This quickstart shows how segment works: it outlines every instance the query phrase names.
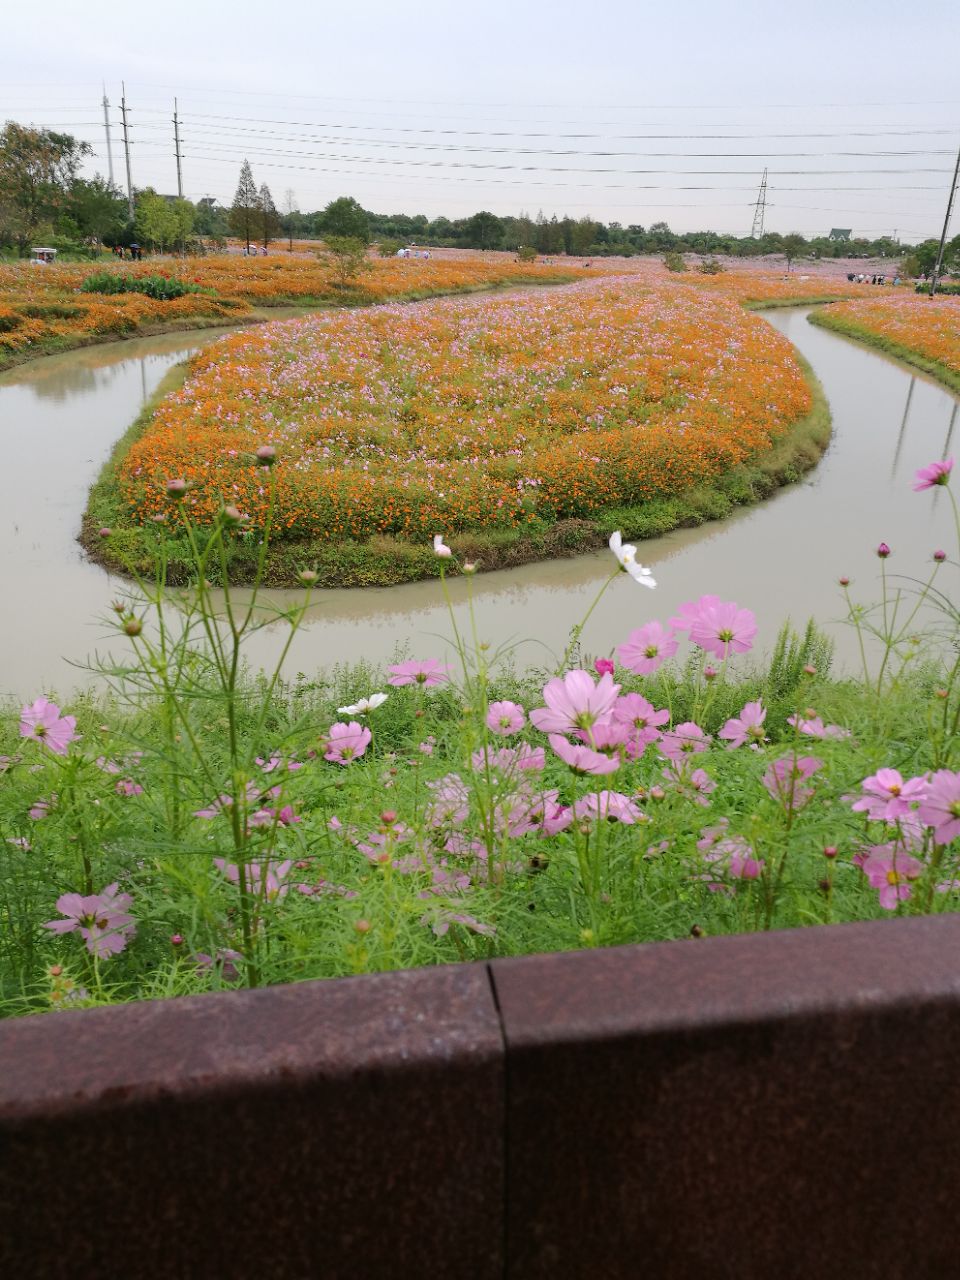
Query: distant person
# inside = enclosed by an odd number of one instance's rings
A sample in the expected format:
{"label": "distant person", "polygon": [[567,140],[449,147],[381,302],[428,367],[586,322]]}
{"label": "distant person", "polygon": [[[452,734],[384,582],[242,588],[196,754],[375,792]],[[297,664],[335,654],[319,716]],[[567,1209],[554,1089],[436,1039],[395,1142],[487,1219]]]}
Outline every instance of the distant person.
{"label": "distant person", "polygon": [[848,282],[854,282],[855,278],[854,273],[850,272],[846,274]]}

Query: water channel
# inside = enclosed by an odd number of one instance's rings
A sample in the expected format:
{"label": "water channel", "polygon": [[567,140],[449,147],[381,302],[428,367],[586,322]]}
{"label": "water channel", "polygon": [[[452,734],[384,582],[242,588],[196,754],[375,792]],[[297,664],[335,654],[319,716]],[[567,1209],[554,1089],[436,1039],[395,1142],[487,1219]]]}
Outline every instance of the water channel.
{"label": "water channel", "polygon": [[[910,486],[915,469],[951,452],[959,400],[922,374],[807,323],[806,308],[769,312],[766,318],[806,356],[824,386],[834,418],[834,438],[823,460],[804,482],[722,521],[643,543],[640,558],[654,568],[660,587],[651,593],[620,576],[587,623],[582,642],[587,653],[606,654],[635,627],[652,618],[667,619],[680,603],[708,591],[756,610],[760,624],[759,649],[769,647],[784,617],[801,625],[812,614],[836,637],[839,662],[853,664],[855,642],[851,631],[835,622],[843,611],[836,579],[845,573],[866,601],[877,596],[879,566],[873,550],[881,540],[893,547],[889,573],[925,575],[934,547],[955,551],[951,512],[941,493],[913,494]],[[86,560],[75,540],[89,487],[116,442],[170,366],[219,336],[215,330],[134,340],[41,359],[0,375],[0,585],[0,694],[24,698],[74,688],[89,678],[69,663],[117,645],[104,620],[123,585]],[[438,581],[389,588],[320,591],[286,662],[288,675],[361,658],[384,663],[402,648],[411,656],[449,656],[450,623]],[[581,619],[613,564],[609,552],[478,575],[472,582],[481,637],[495,645],[517,640],[517,664],[543,664],[563,650],[571,627]],[[252,664],[269,663],[285,639],[285,629],[272,626],[254,636],[248,653]],[[450,590],[463,621],[466,582],[454,580]],[[276,591],[269,597],[282,604],[294,594]]]}

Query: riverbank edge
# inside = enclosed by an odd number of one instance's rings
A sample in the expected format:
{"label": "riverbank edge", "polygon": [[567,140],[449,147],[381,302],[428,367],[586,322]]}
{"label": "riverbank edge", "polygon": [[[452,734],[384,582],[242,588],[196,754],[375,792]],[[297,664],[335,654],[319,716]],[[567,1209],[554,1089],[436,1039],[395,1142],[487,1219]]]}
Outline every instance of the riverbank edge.
{"label": "riverbank edge", "polygon": [[334,296],[324,295],[297,297],[276,295],[249,310],[226,315],[181,317],[169,322],[154,322],[120,333],[62,335],[40,340],[28,349],[0,353],[0,374],[36,360],[95,346],[107,345],[169,334],[186,333],[213,328],[235,328],[266,323],[278,319],[270,312],[285,308],[295,308],[304,312],[319,312],[402,304],[482,293],[492,293],[517,288],[557,287],[579,282],[582,277],[571,272],[549,279],[508,278],[491,284],[472,284],[455,288],[410,290],[387,298],[364,297],[361,290]]}
{"label": "riverbank edge", "polygon": [[[453,534],[446,539],[458,560],[476,563],[481,571],[514,568],[539,561],[574,557],[605,547],[613,530],[620,530],[625,540],[640,542],[682,528],[728,517],[738,507],[755,504],[788,484],[794,483],[817,464],[828,446],[832,432],[832,418],[824,390],[808,362],[794,349],[794,354],[812,395],[812,406],[770,450],[720,475],[712,483],[639,505],[610,507],[590,519],[565,517],[538,531],[508,530]],[[319,588],[390,586],[438,577],[442,563],[430,547],[382,535],[364,542],[331,543],[319,540],[273,543],[267,557],[263,581],[269,587],[297,587],[302,569],[315,570]],[[112,573],[154,577],[155,530],[126,524],[118,498],[117,473],[130,447],[144,433],[160,400],[181,387],[189,374],[189,361],[172,368],[116,445],[91,489],[78,540],[90,558]],[[235,544],[231,564],[231,581],[237,586],[251,583],[257,566],[258,547]],[[168,583],[178,586],[191,578],[190,552],[171,539],[167,545]],[[457,573],[456,565],[445,560],[446,573]],[[110,537],[100,535],[103,528],[111,529]]]}
{"label": "riverbank edge", "polygon": [[960,394],[960,372],[880,334],[827,311],[816,311],[808,317],[809,322],[876,349],[926,373],[954,393]]}

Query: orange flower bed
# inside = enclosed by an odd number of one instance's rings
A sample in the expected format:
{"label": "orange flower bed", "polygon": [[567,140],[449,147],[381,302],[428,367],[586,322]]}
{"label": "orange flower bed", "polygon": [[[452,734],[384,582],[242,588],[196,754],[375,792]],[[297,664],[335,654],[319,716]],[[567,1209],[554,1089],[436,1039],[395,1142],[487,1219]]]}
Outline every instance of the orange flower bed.
{"label": "orange flower bed", "polygon": [[822,313],[818,320],[827,327],[867,339],[878,338],[941,365],[960,376],[960,296],[929,297],[911,293],[855,302],[846,302],[832,306]]}
{"label": "orange flower bed", "polygon": [[625,278],[580,284],[548,293],[394,306],[279,322],[227,337],[195,358],[186,385],[160,403],[144,435],[127,451],[118,476],[121,501],[135,524],[167,511],[166,480],[180,476],[190,482],[189,509],[201,523],[212,520],[223,503],[235,504],[257,528],[265,520],[269,485],[251,460],[258,445],[275,445],[279,535],[335,541],[387,533],[418,542],[438,532],[511,528],[679,493],[767,450],[811,405],[810,392],[786,340],[731,299],[684,285],[655,288]]}
{"label": "orange flower bed", "polygon": [[[28,264],[0,264],[0,352],[23,352],[46,339],[87,339],[105,335],[129,333],[153,326],[175,326],[177,322],[198,317],[229,320],[249,312],[252,305],[267,306],[306,300],[377,302],[411,294],[437,294],[512,282],[554,282],[570,278],[569,270],[517,263],[510,255],[478,255],[473,258],[371,259],[371,268],[346,290],[338,287],[329,264],[312,255],[279,254],[258,258],[223,255],[179,260],[163,259],[132,263],[103,259],[98,262],[39,267]],[[156,301],[138,293],[102,294],[79,292],[84,279],[103,270],[138,277],[163,274],[214,290],[216,294],[192,293],[170,301]]]}

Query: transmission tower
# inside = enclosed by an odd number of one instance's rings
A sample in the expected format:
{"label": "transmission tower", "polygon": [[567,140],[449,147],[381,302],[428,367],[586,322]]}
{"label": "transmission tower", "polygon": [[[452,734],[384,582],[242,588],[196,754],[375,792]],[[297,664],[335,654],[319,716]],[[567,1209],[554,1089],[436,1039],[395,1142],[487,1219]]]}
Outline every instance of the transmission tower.
{"label": "transmission tower", "polygon": [[766,203],[767,179],[767,169],[765,168],[763,173],[755,208],[751,237],[757,239],[762,238],[764,231],[764,222]]}
{"label": "transmission tower", "polygon": [[104,115],[104,121],[106,140],[108,164],[108,171],[109,183],[111,187],[114,185],[114,174],[112,150],[109,115],[109,104],[104,85],[102,103]]}

